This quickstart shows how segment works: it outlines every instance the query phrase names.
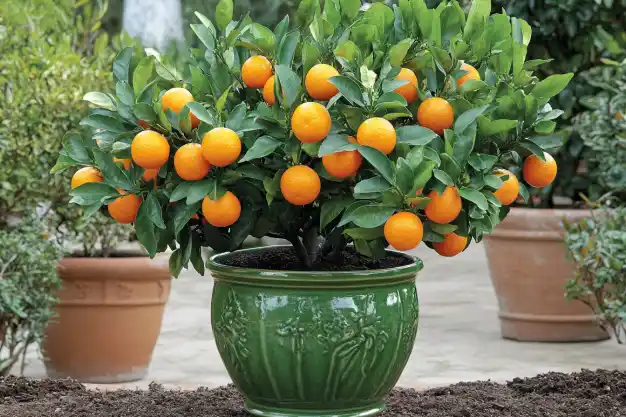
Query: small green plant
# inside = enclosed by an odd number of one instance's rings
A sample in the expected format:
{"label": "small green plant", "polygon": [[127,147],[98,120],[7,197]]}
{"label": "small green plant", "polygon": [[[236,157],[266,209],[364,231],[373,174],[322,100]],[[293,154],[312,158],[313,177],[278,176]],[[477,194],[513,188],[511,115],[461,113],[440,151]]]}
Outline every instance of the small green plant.
{"label": "small green plant", "polygon": [[46,227],[38,221],[27,218],[17,224],[0,230],[0,376],[6,375],[25,356],[28,348],[43,339],[46,327],[53,316],[53,308],[57,302],[56,292],[60,287],[60,281],[56,274],[56,265],[61,256],[61,251],[57,244],[53,243],[43,231]]}
{"label": "small green plant", "polygon": [[583,301],[600,317],[601,324],[612,332],[619,343],[626,343],[626,231],[623,227],[626,223],[626,208],[612,208],[608,206],[604,206],[592,212],[591,218],[575,223],[566,223],[566,243],[576,267],[575,277],[568,282],[566,292],[568,298]]}
{"label": "small green plant", "polygon": [[[174,250],[169,263],[175,276],[190,262],[201,274],[204,270],[200,248],[207,245],[218,251],[236,250],[247,236],[280,236],[292,243],[304,269],[314,269],[319,262],[335,260],[350,243],[361,255],[375,259],[386,257],[386,246],[409,251],[422,241],[445,257],[463,252],[471,239],[478,241],[502,220],[519,194],[528,198],[528,187],[546,187],[556,177],[556,163],[545,150],[554,147],[554,120],[563,114],[546,103],[566,87],[573,74],[555,74],[541,81],[532,73],[542,62],[525,60],[531,37],[530,24],[505,14],[492,14],[489,0],[475,0],[467,15],[456,1],[447,1],[430,10],[422,0],[402,1],[395,9],[378,2],[363,12],[360,1],[325,1],[323,9],[316,0],[303,0],[295,26],[287,15],[273,31],[246,16],[233,21],[234,4],[229,0],[221,0],[216,7],[216,24],[199,13],[200,23],[191,26],[206,50],[192,49],[188,78],[156,56],[138,55],[132,47],[121,51],[114,62],[116,95],[92,92],[84,98],[97,106],[81,124],[100,129],[94,136],[68,136],[54,172],[81,166],[73,178],[72,200],[92,214],[104,207],[120,223],[134,223],[137,237],[152,256],[168,247]],[[509,169],[522,171],[522,184]]]}

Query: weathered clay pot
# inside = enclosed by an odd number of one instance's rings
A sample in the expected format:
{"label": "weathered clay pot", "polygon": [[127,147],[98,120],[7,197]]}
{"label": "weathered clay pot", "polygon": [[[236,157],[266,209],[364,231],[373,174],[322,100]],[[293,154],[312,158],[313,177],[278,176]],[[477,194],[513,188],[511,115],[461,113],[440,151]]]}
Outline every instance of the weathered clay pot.
{"label": "weathered clay pot", "polygon": [[508,216],[485,240],[485,244],[492,280],[498,300],[502,337],[522,341],[562,342],[585,341],[595,341],[607,339],[608,335],[598,324],[589,307],[580,301],[568,301],[565,297],[565,283],[574,274],[573,266],[567,258],[561,223],[565,217],[573,222],[589,216],[588,210],[529,209],[525,208],[512,208]]}
{"label": "weathered clay pot", "polygon": [[[422,262],[411,257],[408,265],[388,269],[332,272],[306,271],[274,271],[227,266],[225,262],[232,254],[212,256],[208,264],[215,282],[211,306],[212,327],[217,348],[231,378],[244,397],[246,410],[253,415],[268,417],[358,417],[373,416],[385,409],[384,401],[399,378],[410,356],[417,332],[419,311],[415,279]],[[270,248],[250,248],[242,251],[252,256]]]}
{"label": "weathered clay pot", "polygon": [[169,294],[171,281],[167,260],[162,258],[152,260],[147,257],[119,257],[115,258],[66,258],[60,261],[57,270],[63,281],[63,287],[59,294],[60,302],[56,309],[58,315],[48,327],[45,341],[43,346],[46,369],[50,377],[69,377],[88,383],[117,383],[142,379],[146,374],[161,327],[165,303]]}

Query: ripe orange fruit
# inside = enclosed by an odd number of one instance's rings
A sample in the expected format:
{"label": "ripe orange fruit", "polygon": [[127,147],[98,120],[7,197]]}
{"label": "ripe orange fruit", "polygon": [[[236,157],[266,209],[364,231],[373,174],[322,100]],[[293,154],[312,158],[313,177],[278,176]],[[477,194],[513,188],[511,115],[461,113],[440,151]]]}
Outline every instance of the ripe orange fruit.
{"label": "ripe orange fruit", "polygon": [[[136,194],[128,194],[118,198],[108,205],[108,211],[112,218],[114,218],[117,222],[125,224],[134,222],[142,200]],[[121,193],[125,192],[122,190],[117,190]]]}
{"label": "ripe orange fruit", "polygon": [[417,116],[419,124],[441,135],[444,133],[444,130],[449,128],[453,125],[454,119],[454,111],[451,105],[444,99],[437,97],[427,99],[421,103],[418,109]]}
{"label": "ripe orange fruit", "polygon": [[453,232],[448,234],[444,235],[445,240],[442,242],[432,242],[433,247],[438,254],[442,256],[448,257],[452,257],[462,252],[466,248],[468,240],[468,237],[458,235]]}
{"label": "ripe orange fruit", "polygon": [[85,167],[78,170],[73,176],[71,180],[71,188],[73,189],[78,187],[86,183],[97,182],[104,182],[103,177],[101,173],[97,168],[93,167]]}
{"label": "ripe orange fruit", "polygon": [[139,166],[146,169],[158,169],[168,161],[170,150],[170,146],[166,138],[162,135],[156,132],[150,130],[146,130],[137,134],[134,138],[131,145],[131,155],[134,162]]}
{"label": "ripe orange fruit", "polygon": [[274,85],[275,76],[273,74],[266,82],[263,87],[263,97],[266,103],[272,106],[275,102]]}
{"label": "ripe orange fruit", "polygon": [[188,143],[179,148],[176,152],[174,158],[174,166],[177,173],[182,179],[189,181],[199,180],[205,177],[209,171],[211,166],[209,162],[204,159],[201,145],[196,143]]}
{"label": "ripe orange fruit", "polygon": [[302,206],[312,203],[316,199],[320,192],[321,186],[320,178],[316,172],[308,166],[301,165],[297,165],[289,168],[281,175],[280,188],[284,198],[291,204]]}
{"label": "ripe orange fruit", "polygon": [[341,179],[350,177],[356,174],[362,163],[362,157],[358,151],[354,150],[350,151],[343,151],[323,156],[322,161],[327,172],[334,177]]}
{"label": "ripe orange fruit", "polygon": [[213,201],[208,195],[203,199],[202,206],[202,214],[209,224],[215,227],[227,227],[235,223],[239,218],[241,214],[241,205],[239,200],[232,192],[227,191],[223,196]]}
{"label": "ripe orange fruit", "polygon": [[113,158],[114,163],[121,163],[126,171],[130,169],[131,162],[131,159],[123,159],[114,157],[114,160]]}
{"label": "ripe orange fruit", "polygon": [[520,188],[519,182],[515,175],[508,170],[500,169],[494,174],[499,177],[508,175],[508,179],[504,181],[504,183],[498,190],[493,193],[495,197],[499,200],[501,204],[507,206],[513,203],[517,198],[519,194]]}
{"label": "ripe orange fruit", "polygon": [[[194,101],[192,94],[184,88],[173,88],[165,92],[161,98],[161,103],[163,111],[166,112],[168,109],[177,114],[181,111],[186,104]],[[192,128],[195,128],[199,125],[200,121],[197,117],[190,112],[190,119]]]}
{"label": "ripe orange fruit", "polygon": [[423,233],[423,224],[417,215],[409,212],[401,212],[393,215],[387,220],[384,226],[384,235],[388,243],[394,248],[401,251],[405,251],[413,249],[422,241]]}
{"label": "ripe orange fruit", "polygon": [[533,187],[538,188],[545,187],[551,184],[554,180],[557,174],[557,166],[556,162],[552,156],[546,152],[544,152],[545,163],[535,155],[531,155],[524,160],[523,169],[523,177],[526,182]]}
{"label": "ripe orange fruit", "polygon": [[201,148],[204,159],[212,165],[219,167],[224,167],[236,161],[240,154],[242,146],[241,141],[235,132],[231,129],[219,127],[211,130],[204,135]]}
{"label": "ripe orange fruit", "polygon": [[460,88],[466,81],[473,80],[481,80],[480,75],[477,69],[467,63],[463,63],[460,68],[462,71],[466,71],[467,73],[461,77],[456,80],[457,88]]}
{"label": "ripe orange fruit", "polygon": [[360,125],[357,131],[357,141],[360,145],[372,147],[380,151],[385,154],[391,153],[394,149],[396,145],[396,132],[392,124],[386,119],[378,117],[374,117],[366,120]]}
{"label": "ripe orange fruit", "polygon": [[308,71],[305,80],[305,86],[308,94],[314,99],[324,101],[328,100],[338,93],[338,89],[329,81],[329,78],[339,75],[339,72],[332,66],[325,64],[316,64]]}
{"label": "ripe orange fruit", "polygon": [[298,106],[293,113],[291,121],[291,126],[295,136],[303,143],[315,143],[327,137],[331,129],[331,118],[329,113],[323,105],[315,102],[307,102]]}
{"label": "ripe orange fruit", "polygon": [[153,181],[157,178],[159,171],[159,169],[146,169],[142,177],[145,182]]}
{"label": "ripe orange fruit", "polygon": [[408,84],[403,85],[394,90],[397,93],[403,96],[408,103],[415,101],[418,95],[417,91],[418,85],[418,80],[414,72],[407,68],[401,68],[400,73],[394,78],[397,80],[404,80],[408,81]]}
{"label": "ripe orange fruit", "polygon": [[[349,151],[343,151],[323,156],[322,161],[323,165],[328,173],[334,177],[342,179],[345,178],[350,177],[356,174],[362,163],[362,155],[356,150]],[[352,143],[357,141],[351,136],[348,140]]]}
{"label": "ripe orange fruit", "polygon": [[461,198],[456,187],[448,186],[441,195],[434,190],[429,193],[428,196],[431,200],[425,208],[425,213],[428,219],[438,224],[446,224],[456,219],[462,208],[462,203]]}
{"label": "ripe orange fruit", "polygon": [[241,69],[241,73],[242,79],[246,86],[250,88],[263,88],[265,84],[272,75],[272,64],[265,56],[257,55],[256,56],[252,56],[245,61]]}

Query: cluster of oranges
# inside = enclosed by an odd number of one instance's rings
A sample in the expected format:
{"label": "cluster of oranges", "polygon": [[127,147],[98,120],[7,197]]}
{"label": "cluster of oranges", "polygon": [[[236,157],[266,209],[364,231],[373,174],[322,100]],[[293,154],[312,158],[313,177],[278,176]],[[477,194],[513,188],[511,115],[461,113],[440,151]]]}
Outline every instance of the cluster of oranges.
{"label": "cluster of oranges", "polygon": [[[209,172],[212,166],[225,167],[235,162],[240,155],[242,146],[238,135],[230,129],[218,127],[204,134],[202,144],[188,143],[177,149],[174,155],[174,169],[180,178],[187,181],[195,181],[203,179]],[[115,158],[114,162],[118,163],[128,171],[133,163],[145,170],[143,177],[144,181],[155,181],[162,166],[166,164],[170,156],[170,145],[167,139],[158,132],[151,130],[149,125],[142,121],[142,126],[146,129],[135,136],[131,144],[131,159],[121,159]],[[220,198],[212,200],[207,195],[202,202],[202,210],[207,222],[217,227],[231,226],[240,217],[241,207],[240,202],[234,194],[228,192]],[[140,197],[131,193],[126,193],[108,205],[109,214],[119,223],[130,223],[135,220],[141,201]],[[183,88],[173,88],[164,93],[161,99],[161,104],[164,111],[170,110],[178,114],[187,103],[194,101],[193,97],[189,91]],[[76,172],[72,179],[72,189],[88,182],[103,182],[102,175],[98,169],[91,167],[85,167]],[[190,121],[193,128],[197,127],[200,121],[190,112]],[[117,190],[123,194],[123,190]]]}
{"label": "cluster of oranges", "polygon": [[[228,128],[218,127],[206,132],[201,143],[188,143],[177,149],[174,155],[174,169],[180,178],[187,181],[197,181],[206,177],[212,166],[225,167],[237,161],[242,149],[241,140],[235,132]],[[144,181],[153,181],[170,156],[170,145],[165,137],[144,123],[145,130],[136,135],[131,144],[131,159],[116,159],[127,171],[133,163],[145,169]],[[295,137],[304,144],[316,143],[325,139],[331,130],[332,120],[325,106],[315,101],[300,103],[291,116],[291,128]],[[285,170],[280,180],[280,188],[283,196],[289,203],[300,206],[308,205],[317,199],[321,189],[320,176],[309,165],[295,165]],[[423,221],[411,211],[393,214],[384,224],[384,235],[390,245],[399,250],[412,250],[423,240]],[[359,126],[355,137],[350,137],[349,142],[374,148],[387,155],[393,152],[396,146],[396,129],[387,119],[372,116]],[[246,88],[262,89],[263,100],[272,106],[276,101],[272,63],[265,56],[257,55],[249,58],[242,66],[241,75]],[[427,197],[431,200],[425,208],[425,217],[432,222],[441,225],[449,224],[458,217],[462,209],[462,200],[457,187],[449,186],[442,193],[432,190]],[[221,197],[213,200],[207,195],[202,202],[202,213],[208,223],[217,227],[228,227],[237,221],[241,213],[241,201],[229,190]],[[446,100],[440,97],[432,97],[424,100],[418,107],[417,118],[419,124],[441,135],[454,124],[454,110]],[[306,73],[305,86],[308,96],[318,101],[328,101],[340,91],[329,80],[340,74],[333,66],[317,63]],[[356,149],[322,156],[322,163],[326,171],[335,178],[344,179],[355,176],[362,165],[363,158]],[[523,170],[524,180],[533,187],[543,187],[549,185],[556,175],[556,163],[549,154],[545,154],[545,162],[533,155],[525,160]],[[109,214],[120,223],[134,222],[141,200],[137,195],[126,193],[108,205]],[[517,199],[520,187],[517,177],[507,170],[496,170],[495,175],[507,178],[494,194],[501,204],[510,205]],[[184,88],[172,88],[161,97],[162,109],[178,113],[195,98]],[[394,90],[410,104],[418,99],[418,78],[409,68],[402,68],[395,79],[408,82]],[[468,237],[448,233],[442,242],[433,243],[434,249],[443,256],[453,256],[463,251],[468,243]],[[87,167],[76,172],[72,180],[72,189],[86,182],[103,182],[102,174],[95,168]],[[460,67],[466,73],[455,82],[459,88],[468,80],[480,80],[480,75],[474,67],[465,63]],[[199,120],[190,112],[190,121],[193,128],[198,126]]]}

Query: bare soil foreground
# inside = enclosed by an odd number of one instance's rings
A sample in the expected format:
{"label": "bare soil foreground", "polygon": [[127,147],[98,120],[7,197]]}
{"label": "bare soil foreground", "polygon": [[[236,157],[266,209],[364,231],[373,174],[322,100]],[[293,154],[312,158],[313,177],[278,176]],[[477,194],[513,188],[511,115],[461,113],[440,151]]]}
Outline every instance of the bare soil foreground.
{"label": "bare soil foreground", "polygon": [[[395,389],[389,398],[387,411],[381,416],[432,417],[599,417],[613,417],[626,416],[626,372],[601,370],[595,371],[586,371],[570,374],[550,373],[523,379],[518,378],[505,384],[486,382],[462,383],[420,392],[410,389]],[[219,417],[246,416],[241,396],[232,385],[209,390],[200,388],[194,391],[166,390],[154,383],[147,391],[118,390],[109,392],[89,390],[73,380],[35,380],[26,378],[8,377],[0,379],[0,416],[6,417]]]}

